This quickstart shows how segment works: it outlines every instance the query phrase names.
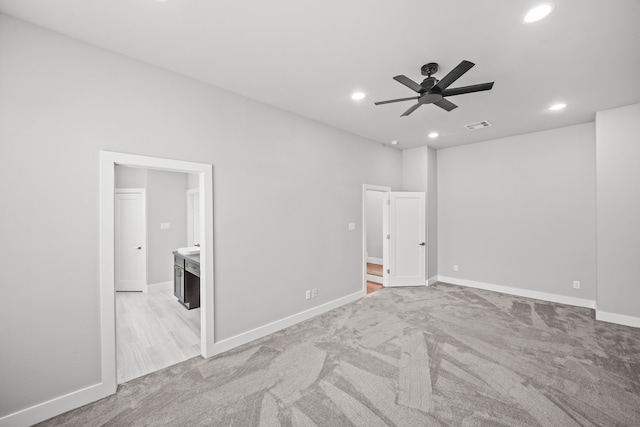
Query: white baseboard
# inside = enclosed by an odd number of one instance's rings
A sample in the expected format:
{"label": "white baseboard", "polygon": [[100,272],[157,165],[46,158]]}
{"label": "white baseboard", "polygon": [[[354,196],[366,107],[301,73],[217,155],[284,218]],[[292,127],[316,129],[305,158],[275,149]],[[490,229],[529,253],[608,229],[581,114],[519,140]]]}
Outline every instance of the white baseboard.
{"label": "white baseboard", "polygon": [[372,263],[376,264],[383,265],[383,260],[382,258],[368,257],[367,256],[367,261],[368,263]]}
{"label": "white baseboard", "polygon": [[163,290],[169,290],[173,289],[174,283],[173,281],[166,281],[168,282],[163,282],[151,284],[147,284],[146,287],[146,292],[151,292]]}
{"label": "white baseboard", "polygon": [[289,327],[344,305],[355,301],[366,296],[366,291],[363,290],[309,309],[268,324],[215,343],[210,354],[213,356],[224,352]]}
{"label": "white baseboard", "polygon": [[427,280],[427,286],[429,286],[435,284],[438,280],[438,276],[433,276]]}
{"label": "white baseboard", "polygon": [[99,383],[27,408],[0,418],[0,427],[15,427],[30,426],[46,420],[63,413],[96,401],[113,394],[116,391],[103,383]]}
{"label": "white baseboard", "polygon": [[[102,382],[50,400],[0,418],[0,427],[15,427],[30,426],[58,415],[101,399],[116,392]],[[214,344],[211,354],[213,356],[268,335],[357,300],[366,296],[366,291],[362,290],[301,312],[221,341]]]}
{"label": "white baseboard", "polygon": [[596,320],[623,325],[640,328],[640,318],[636,317],[607,312],[605,312],[596,309]]}
{"label": "white baseboard", "polygon": [[381,276],[374,275],[370,274],[366,274],[366,279],[367,281],[371,281],[376,283],[383,284],[383,277]]}
{"label": "white baseboard", "polygon": [[569,305],[594,309],[596,308],[596,302],[591,300],[554,294],[506,286],[468,280],[442,276],[438,276],[438,281],[463,286],[481,289],[508,294],[518,296],[542,300]]}

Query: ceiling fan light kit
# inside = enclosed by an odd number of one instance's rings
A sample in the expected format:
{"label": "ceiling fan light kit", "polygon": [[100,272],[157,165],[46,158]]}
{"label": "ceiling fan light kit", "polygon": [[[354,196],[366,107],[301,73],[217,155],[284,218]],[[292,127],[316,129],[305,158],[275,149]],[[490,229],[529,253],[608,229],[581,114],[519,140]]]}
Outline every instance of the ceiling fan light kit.
{"label": "ceiling fan light kit", "polygon": [[433,62],[427,63],[421,67],[421,74],[427,77],[419,84],[403,75],[394,76],[393,79],[406,86],[410,89],[416,92],[418,96],[375,102],[375,105],[378,105],[413,100],[418,102],[404,112],[401,116],[408,116],[423,104],[433,104],[449,112],[458,107],[455,104],[444,98],[446,97],[481,91],[491,90],[493,86],[494,82],[473,85],[449,89],[447,88],[473,67],[475,64],[469,61],[464,60],[440,80],[431,76],[438,71],[438,64]]}

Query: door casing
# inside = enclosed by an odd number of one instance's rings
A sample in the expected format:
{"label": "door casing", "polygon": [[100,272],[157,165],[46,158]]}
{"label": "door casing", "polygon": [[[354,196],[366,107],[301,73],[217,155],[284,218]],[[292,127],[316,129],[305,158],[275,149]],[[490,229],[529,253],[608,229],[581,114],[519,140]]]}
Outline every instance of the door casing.
{"label": "door casing", "polygon": [[200,217],[202,221],[200,231],[201,248],[200,252],[201,266],[201,355],[206,358],[212,356],[215,347],[214,326],[213,216],[213,165],[200,163],[106,151],[100,151],[100,302],[101,382],[91,387],[91,391],[81,405],[115,393],[117,389],[115,325],[114,228],[114,211],[115,169],[116,165],[198,174],[200,193]]}
{"label": "door casing", "polygon": [[186,191],[187,207],[187,246],[193,246],[200,243],[199,232],[201,222],[199,212],[199,189],[190,189]]}

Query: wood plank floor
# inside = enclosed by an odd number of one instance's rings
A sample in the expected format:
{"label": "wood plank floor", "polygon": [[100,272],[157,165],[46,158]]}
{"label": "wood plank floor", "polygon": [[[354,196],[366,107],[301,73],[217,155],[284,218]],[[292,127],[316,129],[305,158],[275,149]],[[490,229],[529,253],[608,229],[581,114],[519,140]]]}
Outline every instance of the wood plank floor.
{"label": "wood plank floor", "polygon": [[367,294],[370,294],[374,292],[383,288],[383,285],[371,281],[367,281]]}
{"label": "wood plank floor", "polygon": [[119,384],[186,360],[200,354],[200,308],[188,310],[178,303],[171,290],[162,290],[147,293],[137,292],[116,292],[116,335],[117,357],[117,376]]}
{"label": "wood plank floor", "polygon": [[383,275],[383,266],[379,264],[369,263],[367,263],[367,274],[375,275],[378,276],[382,277]]}
{"label": "wood plank floor", "polygon": [[[383,275],[383,265],[372,263],[367,263],[367,274],[382,277]],[[374,292],[383,288],[382,284],[371,281],[367,281],[367,294],[370,294]]]}

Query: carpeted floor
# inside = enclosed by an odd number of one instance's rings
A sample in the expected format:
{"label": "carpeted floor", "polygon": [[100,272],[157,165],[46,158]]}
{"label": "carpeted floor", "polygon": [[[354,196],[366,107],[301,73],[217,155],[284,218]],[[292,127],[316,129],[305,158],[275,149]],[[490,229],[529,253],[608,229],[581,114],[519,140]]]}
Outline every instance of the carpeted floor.
{"label": "carpeted floor", "polygon": [[158,425],[271,426],[350,426],[501,425],[505,426],[640,425],[640,330],[596,321],[592,310],[439,283],[427,288],[386,288],[346,306],[208,360],[198,357],[121,385],[117,394],[50,420],[40,425],[96,426],[101,425],[128,426]]}

